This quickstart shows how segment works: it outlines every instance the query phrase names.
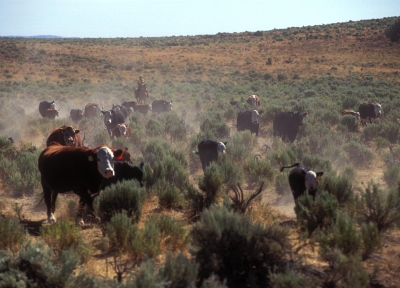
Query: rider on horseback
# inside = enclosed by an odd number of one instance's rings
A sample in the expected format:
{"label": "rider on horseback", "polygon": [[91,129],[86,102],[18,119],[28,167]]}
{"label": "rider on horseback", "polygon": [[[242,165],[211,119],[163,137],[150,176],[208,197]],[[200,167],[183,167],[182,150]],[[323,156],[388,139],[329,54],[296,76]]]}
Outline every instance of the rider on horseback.
{"label": "rider on horseback", "polygon": [[140,75],[138,81],[137,80],[139,91],[144,85],[145,87],[145,82],[143,77],[144,76]]}

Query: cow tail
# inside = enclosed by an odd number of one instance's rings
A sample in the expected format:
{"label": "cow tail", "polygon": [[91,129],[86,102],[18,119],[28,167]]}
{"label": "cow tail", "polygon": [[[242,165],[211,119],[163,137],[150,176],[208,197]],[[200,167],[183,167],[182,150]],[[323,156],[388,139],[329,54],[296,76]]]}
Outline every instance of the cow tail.
{"label": "cow tail", "polygon": [[194,154],[199,155],[199,152],[197,151],[193,151]]}
{"label": "cow tail", "polygon": [[142,169],[143,171],[144,163],[144,162],[141,162],[139,167],[141,171]]}
{"label": "cow tail", "polygon": [[34,208],[35,209],[38,207],[43,200],[44,198],[44,193],[42,193],[43,195],[39,202],[38,202]]}
{"label": "cow tail", "polygon": [[300,166],[300,163],[296,163],[290,166],[281,167],[280,170],[281,173],[285,168],[289,168],[296,167]]}

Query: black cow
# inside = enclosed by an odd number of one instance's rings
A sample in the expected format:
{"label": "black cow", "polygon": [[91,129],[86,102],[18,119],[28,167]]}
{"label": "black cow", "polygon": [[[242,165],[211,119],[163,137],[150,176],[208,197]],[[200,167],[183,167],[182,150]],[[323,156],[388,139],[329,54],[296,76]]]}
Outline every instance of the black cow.
{"label": "black cow", "polygon": [[198,152],[195,152],[195,154],[199,155],[202,166],[203,172],[209,164],[213,161],[217,161],[218,159],[218,154],[221,153],[225,153],[226,149],[226,146],[227,142],[224,143],[211,140],[202,140],[198,145]]}
{"label": "black cow", "polygon": [[256,110],[249,110],[245,111],[242,111],[238,113],[237,120],[237,130],[239,131],[250,130],[251,133],[255,133],[257,137],[258,136],[259,128],[259,114],[261,114],[261,111],[260,113]]}
{"label": "black cow", "polygon": [[309,194],[315,199],[317,188],[318,183],[325,172],[315,172],[305,168],[300,165],[300,163],[296,163],[291,166],[283,167],[279,168],[281,173],[285,168],[290,168],[295,167],[290,172],[288,177],[291,190],[295,201],[301,196],[304,195],[305,190],[307,189]]}
{"label": "black cow", "polygon": [[42,117],[46,117],[46,110],[50,109],[51,110],[56,110],[56,106],[54,101],[49,102],[47,101],[43,101],[39,103],[39,111]]}
{"label": "black cow", "polygon": [[155,111],[156,113],[172,111],[172,101],[158,100],[154,100],[152,103],[152,110],[153,114]]}
{"label": "black cow", "polygon": [[107,187],[118,182],[118,181],[135,179],[140,183],[140,187],[143,187],[143,168],[144,164],[145,163],[141,162],[139,167],[131,165],[127,163],[123,162],[114,162],[114,167],[115,175],[112,177],[108,178],[104,178],[101,185],[101,190],[103,190]]}
{"label": "black cow", "polygon": [[119,110],[110,110],[106,111],[101,111],[101,112],[104,116],[104,123],[106,126],[107,131],[111,139],[115,136],[112,135],[112,129],[113,129],[119,124],[123,124],[125,121],[125,117],[123,113]]}
{"label": "black cow", "polygon": [[[114,157],[118,157],[124,152],[120,149],[113,151],[110,148],[103,146],[92,149],[85,147],[76,147],[64,146],[54,143],[42,151],[38,160],[38,167],[41,174],[41,180],[47,212],[48,221],[52,223],[56,222],[55,214],[55,204],[58,193],[63,193],[72,191],[80,197],[78,214],[77,217],[81,218],[83,209],[86,203],[93,214],[93,200],[91,195],[99,192],[103,177],[108,178],[114,176]],[[84,223],[80,218],[80,224]]]}
{"label": "black cow", "polygon": [[112,108],[112,110],[117,110],[121,111],[124,115],[125,119],[129,116],[128,108],[127,108],[123,105],[113,105]]}
{"label": "black cow", "polygon": [[374,120],[381,115],[382,108],[380,103],[364,103],[359,106],[359,112],[361,120],[362,125],[366,125],[366,120],[369,119],[369,122],[372,123],[372,119],[374,119]]}
{"label": "black cow", "polygon": [[84,112],[84,110],[82,109],[71,109],[70,113],[70,117],[74,123],[78,122],[79,121],[83,118]]}
{"label": "black cow", "polygon": [[296,112],[298,113],[290,112],[279,112],[274,115],[273,124],[274,136],[279,136],[284,140],[286,136],[292,144],[296,138],[297,134],[299,130],[299,127],[303,125],[303,119],[308,113]]}

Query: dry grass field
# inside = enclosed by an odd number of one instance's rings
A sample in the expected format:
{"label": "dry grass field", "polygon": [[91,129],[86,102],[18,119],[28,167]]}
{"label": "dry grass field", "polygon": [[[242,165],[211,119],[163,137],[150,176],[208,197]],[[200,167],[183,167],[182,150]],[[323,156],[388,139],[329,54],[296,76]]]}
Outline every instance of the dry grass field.
{"label": "dry grass field", "polygon": [[[394,188],[383,178],[388,169],[400,162],[397,135],[393,140],[379,134],[386,126],[379,126],[378,131],[358,125],[355,131],[348,131],[340,115],[341,109],[346,108],[344,103],[381,102],[384,112],[380,122],[399,133],[400,107],[400,43],[391,43],[385,36],[385,29],[393,22],[393,18],[380,19],[283,29],[279,30],[209,35],[150,38],[71,39],[48,39],[0,38],[0,122],[0,135],[14,137],[20,152],[34,145],[40,151],[44,149],[46,137],[55,128],[65,124],[77,126],[86,134],[88,144],[94,146],[97,140],[112,146],[126,145],[132,153],[135,164],[149,161],[143,150],[153,138],[170,143],[172,149],[187,154],[188,165],[184,168],[190,181],[198,190],[203,174],[199,160],[190,154],[197,135],[210,135],[200,127],[210,113],[221,113],[230,131],[230,135],[221,137],[233,142],[236,134],[236,110],[229,114],[232,108],[228,101],[245,99],[248,95],[259,94],[262,100],[261,131],[249,155],[234,163],[245,171],[240,179],[246,193],[255,192],[261,180],[267,181],[261,198],[253,202],[248,215],[251,220],[267,226],[275,222],[288,229],[293,259],[322,273],[329,270],[327,261],[320,256],[318,241],[306,238],[296,224],[295,204],[289,191],[278,192],[279,167],[283,159],[294,159],[289,155],[315,156],[328,161],[329,172],[345,173],[353,170],[352,183],[355,194],[364,192],[371,180],[385,191]],[[152,119],[164,124],[166,117],[161,115],[135,116],[131,122],[137,121],[136,136],[129,140],[117,142],[111,141],[105,135],[102,121],[73,123],[69,117],[70,108],[83,108],[86,103],[96,102],[111,110],[111,105],[135,100],[133,94],[139,75],[143,75],[149,87],[150,102],[156,99],[174,100],[174,113],[186,124],[187,134],[182,140],[172,140],[173,136],[167,132],[149,136],[148,122]],[[400,234],[397,221],[391,229],[382,232],[382,245],[362,263],[369,275],[370,287],[400,287]],[[0,180],[0,211],[2,215],[18,215],[16,207],[22,207],[19,219],[37,224],[30,233],[29,240],[40,241],[40,227],[48,227],[44,204],[36,206],[41,190],[40,185],[35,186],[32,193],[17,193],[3,176]],[[112,265],[115,254],[106,252],[105,238],[97,224],[89,223],[80,228],[83,240],[93,248],[91,258],[76,271],[85,271],[101,279],[113,279],[116,275]],[[161,208],[155,186],[149,186],[138,227],[142,229],[153,216],[167,215],[184,223],[185,235],[172,250],[179,251],[191,259],[189,233],[193,224],[187,217],[186,204],[170,209]],[[309,113],[304,129],[299,132],[302,140],[290,145],[272,136],[272,115],[280,110],[303,109]],[[41,118],[37,110],[38,103],[43,100],[55,100],[60,110],[60,117],[54,121]],[[272,175],[253,179],[249,167],[258,154],[273,168]],[[351,157],[346,144],[358,142],[373,156],[364,166]],[[58,219],[69,219],[68,201],[78,201],[74,195],[61,195],[57,212]],[[131,263],[125,276],[136,276],[144,257],[131,258],[126,254],[118,259]],[[151,258],[160,266],[165,263],[169,238],[160,239],[161,252]],[[348,287],[352,284],[326,273],[336,285],[323,287]],[[222,190],[229,193],[230,189],[227,184]],[[1,173],[7,170],[0,163]],[[369,138],[368,130],[376,134]]]}

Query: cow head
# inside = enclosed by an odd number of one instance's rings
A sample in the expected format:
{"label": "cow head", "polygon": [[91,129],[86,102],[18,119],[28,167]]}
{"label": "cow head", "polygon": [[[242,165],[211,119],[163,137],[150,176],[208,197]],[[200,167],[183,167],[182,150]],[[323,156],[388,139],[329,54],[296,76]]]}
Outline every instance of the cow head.
{"label": "cow head", "polygon": [[259,112],[257,110],[253,110],[252,113],[252,123],[255,124],[259,124]]}
{"label": "cow head", "polygon": [[224,142],[218,142],[217,147],[217,152],[220,153],[225,153],[226,151],[226,146],[227,142],[223,143]]}
{"label": "cow head", "polygon": [[377,103],[373,103],[374,107],[374,111],[377,118],[378,117],[381,115],[382,111],[382,109],[381,104]]}
{"label": "cow head", "polygon": [[56,110],[56,106],[54,101],[53,101],[49,103],[51,104],[50,105],[49,109],[54,110]]}
{"label": "cow head", "polygon": [[75,142],[75,135],[79,133],[81,131],[70,126],[69,126],[65,128],[60,130],[63,135],[64,141],[66,146],[74,146]]}
{"label": "cow head", "polygon": [[290,112],[292,119],[292,124],[299,125],[297,126],[302,126],[303,124],[303,119],[307,114],[308,113],[296,112],[298,113]]}
{"label": "cow head", "polygon": [[315,191],[317,189],[317,185],[321,178],[324,173],[325,172],[319,172],[315,173],[314,171],[308,171],[305,176],[305,185],[307,190],[311,192]]}
{"label": "cow head", "polygon": [[172,101],[166,103],[167,107],[167,111],[172,111]]}
{"label": "cow head", "polygon": [[83,117],[84,113],[84,110],[82,109],[77,109],[78,111],[78,115],[81,117]]}
{"label": "cow head", "polygon": [[106,111],[101,110],[101,114],[104,115],[104,122],[107,126],[107,124],[111,124],[112,120],[113,111],[112,110]]}
{"label": "cow head", "polygon": [[256,106],[257,104],[257,102],[256,95],[251,95],[250,97],[249,95],[250,101],[252,106]]}
{"label": "cow head", "polygon": [[125,124],[120,124],[119,123],[118,128],[120,132],[120,135],[126,136],[127,128]]}
{"label": "cow head", "polygon": [[150,104],[146,105],[148,106],[149,111],[152,111],[152,105]]}
{"label": "cow head", "polygon": [[109,178],[115,175],[114,168],[114,157],[117,157],[123,153],[122,149],[118,149],[113,152],[110,148],[104,146],[95,150],[91,149],[87,150],[88,158],[89,161],[95,161],[96,158],[97,160],[98,172],[105,178]]}

